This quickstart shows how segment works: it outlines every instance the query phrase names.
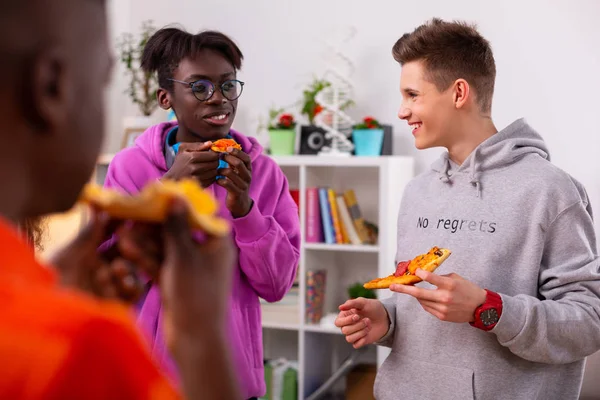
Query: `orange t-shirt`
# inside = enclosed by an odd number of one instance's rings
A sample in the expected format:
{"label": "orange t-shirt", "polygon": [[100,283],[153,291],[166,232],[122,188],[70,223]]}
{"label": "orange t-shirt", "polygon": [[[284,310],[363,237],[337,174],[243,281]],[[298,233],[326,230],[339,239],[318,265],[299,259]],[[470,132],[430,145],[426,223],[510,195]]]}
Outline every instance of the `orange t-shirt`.
{"label": "orange t-shirt", "polygon": [[0,399],[129,399],[175,399],[180,398],[174,389],[158,370],[134,325],[133,317],[125,307],[116,303],[96,300],[81,293],[60,288],[57,284],[53,271],[37,262],[32,249],[22,241],[14,229],[0,219]]}

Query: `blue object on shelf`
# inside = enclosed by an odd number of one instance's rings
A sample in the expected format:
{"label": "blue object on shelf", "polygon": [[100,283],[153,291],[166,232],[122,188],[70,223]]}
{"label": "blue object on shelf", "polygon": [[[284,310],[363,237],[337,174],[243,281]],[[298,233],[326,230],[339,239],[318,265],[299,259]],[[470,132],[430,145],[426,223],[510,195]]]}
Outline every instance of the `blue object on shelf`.
{"label": "blue object on shelf", "polygon": [[355,129],[352,133],[353,141],[355,145],[355,155],[360,156],[379,156],[381,153],[384,134],[384,129]]}

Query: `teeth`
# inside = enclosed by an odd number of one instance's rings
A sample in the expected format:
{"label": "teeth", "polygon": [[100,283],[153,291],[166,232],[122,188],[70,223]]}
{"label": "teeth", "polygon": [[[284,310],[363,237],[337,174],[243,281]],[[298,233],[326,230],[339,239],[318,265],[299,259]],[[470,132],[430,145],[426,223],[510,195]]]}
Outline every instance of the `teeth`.
{"label": "teeth", "polygon": [[414,123],[416,124],[412,124],[408,125],[412,128],[413,131],[421,127],[423,125],[420,123]]}
{"label": "teeth", "polygon": [[227,116],[226,114],[222,114],[220,115],[216,115],[209,118],[211,119],[220,120],[224,120]]}

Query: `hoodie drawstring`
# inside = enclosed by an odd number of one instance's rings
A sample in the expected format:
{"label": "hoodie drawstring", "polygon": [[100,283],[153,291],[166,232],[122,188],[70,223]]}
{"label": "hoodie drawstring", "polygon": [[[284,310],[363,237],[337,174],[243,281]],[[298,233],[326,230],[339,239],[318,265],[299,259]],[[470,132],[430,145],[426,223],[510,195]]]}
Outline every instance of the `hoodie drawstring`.
{"label": "hoodie drawstring", "polygon": [[449,183],[450,181],[450,177],[448,172],[450,168],[450,162],[447,152],[445,155],[445,161],[444,166],[442,170],[442,175],[440,176],[440,180],[444,183]]}
{"label": "hoodie drawstring", "polygon": [[476,160],[478,149],[477,147],[473,152],[470,164],[470,183],[476,187],[477,193],[477,197],[481,197],[481,185],[476,168],[477,168]]}
{"label": "hoodie drawstring", "polygon": [[[477,155],[478,149],[476,148],[473,152],[470,162],[469,183],[475,187],[477,191],[477,197],[481,197],[481,183],[479,179],[479,175],[477,169]],[[451,183],[451,178],[449,172],[451,166],[449,156],[447,152],[444,156],[444,164],[441,170],[439,179],[444,183]]]}

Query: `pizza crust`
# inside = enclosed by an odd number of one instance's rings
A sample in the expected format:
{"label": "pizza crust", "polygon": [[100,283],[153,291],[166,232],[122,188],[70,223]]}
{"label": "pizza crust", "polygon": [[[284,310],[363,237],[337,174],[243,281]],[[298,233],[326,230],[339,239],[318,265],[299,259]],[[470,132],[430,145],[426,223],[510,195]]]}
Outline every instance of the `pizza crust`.
{"label": "pizza crust", "polygon": [[[407,270],[409,274],[400,276],[391,275],[383,278],[376,278],[362,285],[367,289],[387,289],[393,284],[413,285],[423,280],[413,273],[419,268],[429,272],[433,272],[450,256],[451,252],[449,249],[433,247],[429,252],[418,256],[411,260]],[[423,259],[437,251],[441,252],[442,256],[435,256],[435,259],[428,262],[423,262]]]}
{"label": "pizza crust", "polygon": [[391,275],[383,278],[378,278],[368,282],[363,285],[366,289],[384,289],[389,288],[391,284],[397,284],[412,285],[421,281],[420,277],[413,275],[403,275],[398,277]]}

